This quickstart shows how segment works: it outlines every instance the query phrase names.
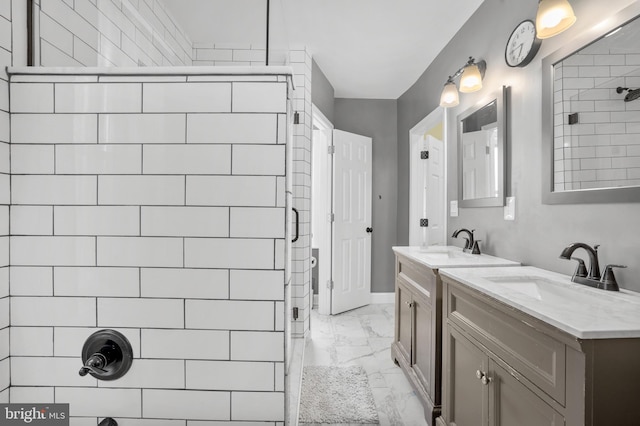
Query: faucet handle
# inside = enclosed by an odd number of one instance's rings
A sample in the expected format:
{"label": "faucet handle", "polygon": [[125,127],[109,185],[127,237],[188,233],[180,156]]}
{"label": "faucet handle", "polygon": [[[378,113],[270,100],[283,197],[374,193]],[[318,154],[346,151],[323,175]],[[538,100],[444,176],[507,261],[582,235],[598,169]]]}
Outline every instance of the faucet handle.
{"label": "faucet handle", "polygon": [[588,273],[584,260],[576,257],[570,257],[571,260],[574,260],[578,262],[578,265],[574,274],[574,277],[587,277]]}
{"label": "faucet handle", "polygon": [[479,246],[479,243],[483,240],[474,240],[474,242],[471,254],[473,254],[480,255],[481,253]]}
{"label": "faucet handle", "polygon": [[626,267],[628,266],[624,265],[608,264],[610,265],[606,265],[605,270],[612,268],[628,268]]}
{"label": "faucet handle", "polygon": [[617,265],[611,264],[606,266],[599,287],[607,290],[616,291],[620,291],[614,274],[612,268],[626,268],[626,265]]}
{"label": "faucet handle", "polygon": [[82,367],[79,371],[79,375],[81,376],[85,376],[89,373],[97,374],[100,375],[105,374],[108,372],[107,371],[101,368],[93,366],[89,366],[87,365]]}
{"label": "faucet handle", "polygon": [[100,375],[108,372],[104,369],[107,365],[108,361],[105,356],[101,353],[95,353],[89,358],[88,358],[85,364],[79,371],[79,376],[85,376],[89,373],[97,374]]}

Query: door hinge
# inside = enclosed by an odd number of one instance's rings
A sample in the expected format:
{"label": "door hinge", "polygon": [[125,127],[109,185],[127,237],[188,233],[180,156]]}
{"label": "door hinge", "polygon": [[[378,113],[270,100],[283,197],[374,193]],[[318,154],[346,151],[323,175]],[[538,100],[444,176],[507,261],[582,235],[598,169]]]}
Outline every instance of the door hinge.
{"label": "door hinge", "polygon": [[292,311],[293,320],[297,320],[299,316],[299,308],[297,307],[293,307]]}
{"label": "door hinge", "polygon": [[328,289],[332,289],[334,288],[334,284],[333,280],[328,280],[327,283],[327,287]]}
{"label": "door hinge", "polygon": [[420,219],[420,227],[428,227],[429,225],[429,220],[426,218],[422,218],[424,219]]}
{"label": "door hinge", "polygon": [[335,154],[335,145],[331,145],[329,146],[328,147],[328,154],[333,155],[331,154]]}
{"label": "door hinge", "polygon": [[420,158],[424,160],[425,159],[429,159],[429,151],[421,151],[420,156]]}
{"label": "door hinge", "polygon": [[330,213],[329,215],[328,213],[327,219],[329,223],[333,223],[335,220],[335,215],[334,213]]}

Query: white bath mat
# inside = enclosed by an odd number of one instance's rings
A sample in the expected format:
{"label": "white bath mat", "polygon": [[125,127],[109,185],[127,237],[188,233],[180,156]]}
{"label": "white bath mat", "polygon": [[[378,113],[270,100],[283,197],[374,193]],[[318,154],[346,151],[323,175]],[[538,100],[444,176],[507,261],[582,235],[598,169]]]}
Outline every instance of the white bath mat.
{"label": "white bath mat", "polygon": [[324,423],[339,424],[380,424],[373,396],[370,389],[366,373],[361,366],[340,367],[316,366],[305,366],[303,372],[299,420],[300,424],[320,424]]}

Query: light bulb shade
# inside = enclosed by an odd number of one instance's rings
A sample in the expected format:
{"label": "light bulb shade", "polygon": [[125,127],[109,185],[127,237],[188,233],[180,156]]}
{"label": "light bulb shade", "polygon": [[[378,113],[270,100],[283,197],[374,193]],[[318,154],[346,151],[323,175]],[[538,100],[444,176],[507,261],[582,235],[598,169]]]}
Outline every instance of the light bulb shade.
{"label": "light bulb shade", "polygon": [[444,86],[443,90],[441,95],[440,106],[445,108],[454,107],[459,105],[459,96],[458,91],[453,81],[448,81]]}
{"label": "light bulb shade", "polygon": [[536,18],[536,36],[541,39],[550,38],[566,30],[576,22],[576,17],[571,6],[567,0],[541,0],[538,6],[538,10]]}
{"label": "light bulb shade", "polygon": [[471,63],[466,66],[465,67],[460,80],[460,92],[469,93],[477,91],[482,88],[482,76],[478,67],[475,63]]}

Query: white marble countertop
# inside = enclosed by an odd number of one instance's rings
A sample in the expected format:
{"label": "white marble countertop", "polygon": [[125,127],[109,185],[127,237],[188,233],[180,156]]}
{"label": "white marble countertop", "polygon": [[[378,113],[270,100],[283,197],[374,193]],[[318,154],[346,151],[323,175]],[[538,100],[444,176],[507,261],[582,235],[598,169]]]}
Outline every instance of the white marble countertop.
{"label": "white marble countertop", "polygon": [[622,338],[640,338],[640,293],[623,290],[616,292],[603,290],[572,282],[569,276],[556,273],[533,267],[503,268],[441,269],[440,274],[454,279],[497,300],[528,314],[578,338],[587,339]]}
{"label": "white marble countertop", "polygon": [[473,267],[496,266],[519,266],[521,263],[484,254],[476,255],[464,252],[460,247],[452,246],[430,246],[426,248],[415,246],[402,246],[398,247],[392,247],[393,251],[397,254],[403,255],[432,269],[449,268],[462,268]]}

